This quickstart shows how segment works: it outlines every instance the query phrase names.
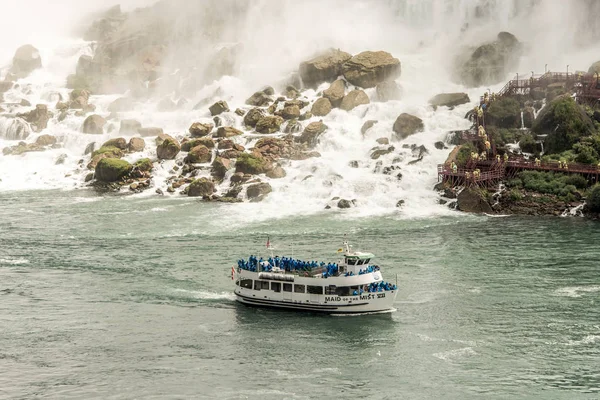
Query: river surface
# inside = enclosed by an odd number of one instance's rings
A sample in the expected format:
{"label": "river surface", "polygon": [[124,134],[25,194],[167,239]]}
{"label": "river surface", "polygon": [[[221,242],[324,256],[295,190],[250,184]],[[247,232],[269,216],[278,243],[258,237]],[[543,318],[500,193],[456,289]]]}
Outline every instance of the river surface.
{"label": "river surface", "polygon": [[[7,192],[0,195],[0,399],[172,399],[195,398],[226,399],[309,399],[318,398],[405,399],[533,398],[556,399],[592,399],[600,397],[600,280],[598,271],[600,224],[577,218],[497,218],[460,215],[422,219],[401,219],[393,216],[352,218],[352,211],[249,223],[232,212],[238,205],[212,205],[189,199],[124,196],[99,197],[88,190]],[[280,254],[334,261],[345,232],[356,248],[375,252],[387,280],[398,278],[400,290],[392,316],[330,317],[248,308],[234,302],[229,268],[239,258],[264,251],[267,234]]]}

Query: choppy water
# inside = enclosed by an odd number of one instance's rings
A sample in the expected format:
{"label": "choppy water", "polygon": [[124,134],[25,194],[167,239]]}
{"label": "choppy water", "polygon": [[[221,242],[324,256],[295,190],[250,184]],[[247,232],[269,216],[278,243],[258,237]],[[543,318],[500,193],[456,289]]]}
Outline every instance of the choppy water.
{"label": "choppy water", "polygon": [[[590,399],[600,396],[600,281],[598,269],[600,225],[580,219],[493,218],[458,215],[433,219],[397,220],[393,217],[352,219],[350,212],[249,223],[227,217],[234,205],[213,206],[186,199],[159,199],[116,196],[99,199],[87,191],[13,192],[0,195],[0,398],[20,399],[195,398],[227,399],[400,398],[535,398]],[[334,257],[344,232],[359,247],[375,252],[388,280],[397,274],[401,290],[392,316],[326,317],[246,308],[233,302],[230,266],[237,258],[263,250],[267,233],[280,252],[302,256]]]}

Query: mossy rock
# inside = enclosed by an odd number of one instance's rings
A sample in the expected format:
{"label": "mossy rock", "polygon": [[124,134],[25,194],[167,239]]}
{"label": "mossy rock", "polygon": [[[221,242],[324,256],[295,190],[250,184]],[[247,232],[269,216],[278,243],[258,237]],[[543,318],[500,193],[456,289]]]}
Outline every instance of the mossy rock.
{"label": "mossy rock", "polygon": [[214,192],[214,183],[206,178],[201,178],[193,181],[189,186],[187,190],[188,196],[193,197],[206,197],[211,196]]}
{"label": "mossy rock", "polygon": [[95,169],[95,176],[98,181],[105,182],[115,182],[121,179],[127,175],[132,171],[133,167],[130,163],[124,160],[117,159],[113,158],[105,158],[99,161]]}
{"label": "mossy rock", "polygon": [[144,158],[140,159],[134,163],[134,167],[138,169],[139,171],[146,172],[150,171],[153,169],[153,165],[152,161],[148,158]]}
{"label": "mossy rock", "polygon": [[92,158],[93,158],[98,155],[102,154],[106,154],[111,158],[121,158],[123,155],[123,151],[120,149],[116,147],[112,146],[102,146],[101,148],[97,150],[92,153]]}
{"label": "mossy rock", "polygon": [[545,107],[542,110],[534,122],[532,130],[535,134],[542,135],[548,135],[545,141],[545,147],[546,153],[559,153],[571,149],[581,138],[593,135],[596,131],[594,124],[583,108],[578,105],[568,94],[557,98]]}
{"label": "mossy rock", "polygon": [[252,154],[246,153],[242,153],[237,159],[235,164],[236,172],[241,172],[245,174],[260,174],[265,173],[268,163],[265,159],[256,156]]}
{"label": "mossy rock", "polygon": [[127,142],[124,138],[120,137],[122,138],[115,138],[111,139],[104,143],[101,147],[115,147],[120,149],[123,150],[127,149]]}

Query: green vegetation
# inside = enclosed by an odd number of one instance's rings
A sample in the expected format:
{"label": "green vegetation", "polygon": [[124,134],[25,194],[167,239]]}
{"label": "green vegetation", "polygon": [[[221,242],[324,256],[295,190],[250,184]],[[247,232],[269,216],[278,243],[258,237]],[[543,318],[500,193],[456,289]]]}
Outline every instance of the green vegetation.
{"label": "green vegetation", "polygon": [[153,164],[149,158],[143,158],[141,159],[140,159],[134,163],[134,167],[143,172],[151,171],[153,168]]}
{"label": "green vegetation", "polygon": [[582,194],[578,192],[588,187],[588,183],[586,179],[578,175],[572,175],[556,174],[552,172],[530,171],[525,171],[520,173],[518,179],[513,179],[507,182],[508,186],[514,189],[523,189],[544,194],[549,194],[558,196],[561,200],[570,201],[575,200],[577,194]]}
{"label": "green vegetation", "polygon": [[477,150],[473,145],[473,144],[469,142],[461,146],[457,154],[456,159],[456,164],[459,166],[463,166],[468,162],[471,157],[471,153],[476,152]]}
{"label": "green vegetation", "polygon": [[588,209],[593,212],[600,212],[600,184],[596,184],[591,190],[587,198],[586,204]]}
{"label": "green vegetation", "polygon": [[505,97],[492,102],[487,112],[487,124],[499,127],[500,128],[519,128],[521,125],[521,108],[519,102],[513,98]]}
{"label": "green vegetation", "polygon": [[519,142],[519,145],[522,151],[526,153],[531,153],[535,154],[539,153],[539,147],[534,138],[530,133],[527,133],[522,136]]}
{"label": "green vegetation", "polygon": [[123,151],[120,149],[116,147],[110,146],[104,146],[99,149],[93,152],[92,154],[92,158],[93,158],[98,155],[103,154],[107,154],[109,157],[114,158],[119,158],[123,156]]}
{"label": "green vegetation", "polygon": [[248,153],[243,153],[236,159],[236,172],[241,172],[251,174],[259,174],[264,173],[267,163],[264,159]]}

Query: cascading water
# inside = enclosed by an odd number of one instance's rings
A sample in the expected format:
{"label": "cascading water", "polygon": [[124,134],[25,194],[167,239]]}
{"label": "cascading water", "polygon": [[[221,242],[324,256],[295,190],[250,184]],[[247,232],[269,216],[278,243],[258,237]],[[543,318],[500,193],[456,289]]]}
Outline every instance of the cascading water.
{"label": "cascading water", "polygon": [[[451,109],[441,107],[435,111],[427,104],[430,97],[442,92],[467,92],[473,102],[488,88],[467,89],[451,81],[452,60],[461,47],[476,45],[504,30],[512,32],[530,46],[519,68],[536,69],[547,63],[554,71],[569,63],[584,68],[595,60],[597,48],[577,48],[572,36],[564,33],[580,19],[577,13],[585,4],[565,5],[547,1],[450,0],[446,1],[401,0],[382,2],[353,1],[305,2],[281,1],[276,8],[272,2],[210,1],[198,5],[172,0],[171,12],[177,16],[177,35],[192,35],[196,26],[185,15],[201,15],[216,26],[221,36],[199,35],[178,48],[176,40],[165,64],[174,78],[191,62],[200,64],[203,52],[242,43],[234,76],[224,76],[191,91],[192,86],[164,84],[161,93],[178,102],[184,96],[188,102],[174,111],[157,111],[161,98],[154,98],[138,103],[134,110],[118,114],[118,119],[110,119],[103,135],[86,135],[81,132],[84,116],[73,116],[59,122],[57,112],[40,134],[27,133],[26,128],[9,118],[0,118],[0,148],[14,146],[18,140],[34,141],[42,133],[58,137],[61,148],[15,156],[0,156],[0,190],[10,190],[84,187],[88,157],[82,154],[90,141],[99,145],[110,138],[118,137],[120,119],[138,119],[145,126],[157,126],[173,136],[182,135],[193,122],[212,122],[207,106],[217,100],[227,100],[231,111],[243,106],[246,98],[262,86],[270,84],[279,89],[279,83],[318,50],[333,46],[354,54],[366,50],[386,50],[402,62],[402,76],[396,81],[403,86],[404,95],[400,101],[378,102],[374,88],[366,90],[372,102],[348,112],[337,109],[321,119],[329,128],[316,149],[322,157],[284,163],[286,178],[269,180],[274,190],[262,203],[245,203],[226,208],[233,219],[243,214],[247,219],[320,212],[336,197],[357,201],[352,215],[367,215],[397,212],[396,205],[402,200],[401,214],[410,218],[450,212],[437,204],[437,194],[431,189],[437,180],[436,165],[444,161],[450,150],[434,148],[434,143],[445,139],[448,131],[468,128],[470,123],[463,117],[473,105],[467,104]],[[65,31],[45,37],[13,34],[4,47],[13,49],[29,41],[40,47],[43,66],[4,94],[4,102],[14,104],[8,112],[14,114],[32,109],[18,104],[24,99],[33,104],[47,104],[52,111],[57,101],[68,97],[69,91],[65,86],[66,76],[74,72],[79,56],[93,54],[94,44],[78,39],[66,38]],[[424,131],[401,141],[393,141],[392,126],[397,116],[405,111],[424,120]],[[153,185],[166,192],[175,161],[155,165]],[[108,105],[119,95],[93,95],[90,100],[99,115],[109,116]],[[376,147],[378,138],[390,139],[395,150],[377,160],[371,160],[371,150]],[[145,152],[125,156],[126,161],[134,161],[143,156],[156,157],[154,142],[149,140]],[[428,152],[420,162],[415,163],[410,145],[425,146]],[[326,88],[325,84],[302,93],[311,102]],[[249,149],[259,136],[248,134],[238,141]],[[391,165],[399,168],[402,178],[381,172]],[[366,120],[379,121],[363,136],[360,131]],[[232,113],[228,116],[235,127],[242,128],[242,118]],[[217,190],[222,194],[228,190],[228,178]],[[572,51],[555,52],[559,42]],[[132,1],[124,5],[143,5],[151,2]],[[19,26],[2,26],[14,32],[19,32]],[[11,54],[0,53],[8,65]],[[55,25],[40,25],[50,33]],[[504,83],[489,87],[496,92]],[[64,155],[64,163],[56,165],[57,159]],[[195,110],[201,100],[208,105]],[[154,189],[141,195],[153,195]]]}

